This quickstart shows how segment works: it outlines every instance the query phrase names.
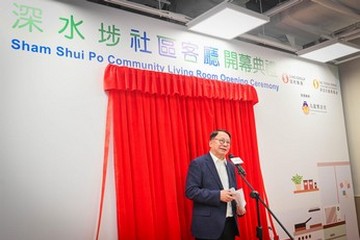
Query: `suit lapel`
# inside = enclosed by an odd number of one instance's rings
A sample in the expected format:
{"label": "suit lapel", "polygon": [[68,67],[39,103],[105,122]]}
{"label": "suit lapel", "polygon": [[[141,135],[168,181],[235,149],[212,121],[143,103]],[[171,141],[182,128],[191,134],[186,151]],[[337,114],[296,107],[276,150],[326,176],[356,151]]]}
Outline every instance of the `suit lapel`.
{"label": "suit lapel", "polygon": [[216,179],[216,181],[220,189],[224,189],[222,185],[221,180],[218,173],[215,165],[213,159],[212,159],[210,154],[208,154],[206,160],[207,160],[206,163],[207,166],[211,175],[213,175],[214,179]]}

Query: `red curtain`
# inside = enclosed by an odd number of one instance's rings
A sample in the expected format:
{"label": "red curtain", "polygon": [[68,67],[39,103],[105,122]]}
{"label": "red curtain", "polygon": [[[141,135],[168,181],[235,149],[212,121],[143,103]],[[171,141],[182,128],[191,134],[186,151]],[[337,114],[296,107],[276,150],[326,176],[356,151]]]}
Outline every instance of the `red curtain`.
{"label": "red curtain", "polygon": [[[259,161],[253,105],[258,101],[256,91],[252,86],[229,83],[186,76],[127,68],[112,65],[108,65],[105,72],[104,87],[109,99],[109,110],[114,148],[114,160],[118,235],[121,240],[143,239],[152,240],[181,240],[192,239],[190,229],[192,203],[184,195],[186,173],[190,160],[197,156],[208,152],[209,133],[214,129],[221,128],[229,130],[232,134],[232,141],[231,152],[236,155],[241,156],[245,163],[244,167],[247,172],[247,178],[262,197],[266,196]],[[249,197],[250,191],[238,175],[239,186],[243,187],[247,198],[247,213],[245,217],[240,218],[241,239],[256,239],[256,229],[257,223],[255,201]],[[265,209],[260,207],[263,230],[263,239],[269,239],[268,224]]]}

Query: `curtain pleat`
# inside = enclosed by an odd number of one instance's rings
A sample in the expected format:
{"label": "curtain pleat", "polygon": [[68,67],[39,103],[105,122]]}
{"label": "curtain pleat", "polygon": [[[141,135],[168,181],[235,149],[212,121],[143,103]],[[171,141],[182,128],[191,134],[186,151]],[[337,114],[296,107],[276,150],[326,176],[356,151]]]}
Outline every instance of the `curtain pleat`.
{"label": "curtain pleat", "polygon": [[[231,100],[240,100],[252,102],[254,104],[258,102],[256,90],[252,86],[211,80],[194,77],[178,75],[166,73],[161,73],[157,72],[123,67],[119,67],[114,65],[108,65],[105,72],[104,81],[104,89],[107,91],[112,90],[135,91],[140,91],[144,93],[170,96],[173,95],[177,95],[189,97],[196,97],[217,98]],[[127,71],[119,71],[119,69],[126,70]]]}
{"label": "curtain pleat", "polygon": [[[213,129],[221,128],[229,130],[232,134],[232,141],[231,152],[235,155],[241,156],[245,162],[244,167],[247,171],[247,179],[262,196],[266,196],[259,160],[253,107],[258,101],[256,90],[252,86],[236,84],[185,76],[108,65],[105,72],[104,81],[104,88],[107,93],[113,109],[112,129],[114,148],[114,162],[118,233],[119,239],[176,240],[182,240],[193,239],[190,232],[192,204],[184,195],[186,173],[190,160],[209,151],[208,141],[209,134]],[[256,228],[257,222],[255,200],[249,198],[250,191],[238,175],[238,182],[243,188],[247,196],[247,215],[240,220],[241,239],[256,239]],[[263,239],[269,239],[268,222],[264,208],[260,208],[264,232]]]}

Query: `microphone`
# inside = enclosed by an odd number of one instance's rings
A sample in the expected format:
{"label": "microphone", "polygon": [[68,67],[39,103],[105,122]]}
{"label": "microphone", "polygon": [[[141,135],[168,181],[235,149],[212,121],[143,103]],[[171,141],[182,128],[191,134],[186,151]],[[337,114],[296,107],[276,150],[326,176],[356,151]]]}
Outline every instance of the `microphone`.
{"label": "microphone", "polygon": [[240,157],[236,157],[232,154],[229,154],[229,157],[230,161],[234,164],[237,169],[239,173],[240,174],[244,176],[246,175],[246,173],[244,169],[242,168],[241,164],[243,164],[244,163],[242,159]]}

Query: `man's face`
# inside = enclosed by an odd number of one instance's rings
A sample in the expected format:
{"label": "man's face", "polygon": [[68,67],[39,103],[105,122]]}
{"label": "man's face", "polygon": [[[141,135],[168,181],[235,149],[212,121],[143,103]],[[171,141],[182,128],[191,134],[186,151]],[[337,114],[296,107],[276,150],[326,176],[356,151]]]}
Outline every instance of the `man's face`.
{"label": "man's face", "polygon": [[210,140],[209,144],[211,153],[213,154],[220,159],[224,159],[227,153],[229,152],[230,148],[230,138],[228,134],[220,131],[216,137],[214,139]]}

